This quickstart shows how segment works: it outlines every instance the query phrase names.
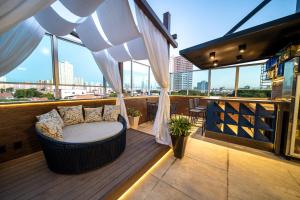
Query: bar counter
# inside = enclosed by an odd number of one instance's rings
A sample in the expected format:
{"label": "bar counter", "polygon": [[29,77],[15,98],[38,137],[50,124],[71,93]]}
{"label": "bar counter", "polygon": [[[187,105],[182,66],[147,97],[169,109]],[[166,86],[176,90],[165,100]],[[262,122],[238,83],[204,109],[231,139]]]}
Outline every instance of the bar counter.
{"label": "bar counter", "polygon": [[224,97],[198,97],[207,103],[207,115],[206,128],[207,126],[206,136],[218,139],[232,142],[252,147],[270,151],[280,152],[280,145],[288,120],[285,113],[289,112],[290,101],[286,99],[247,98]]}

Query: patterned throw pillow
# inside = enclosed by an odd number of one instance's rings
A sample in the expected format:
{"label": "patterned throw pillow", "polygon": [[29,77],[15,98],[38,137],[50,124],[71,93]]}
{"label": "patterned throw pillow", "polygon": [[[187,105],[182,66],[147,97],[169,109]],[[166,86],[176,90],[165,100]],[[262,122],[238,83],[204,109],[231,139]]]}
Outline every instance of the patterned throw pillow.
{"label": "patterned throw pillow", "polygon": [[81,123],[85,122],[84,121],[82,110],[82,105],[78,105],[80,106],[58,106],[58,109],[61,116],[63,120],[65,126],[70,125]]}
{"label": "patterned throw pillow", "polygon": [[36,117],[39,121],[51,119],[53,119],[60,125],[58,126],[64,127],[64,123],[62,119],[58,113],[56,109],[51,110],[50,112],[40,115]]}
{"label": "patterned throw pillow", "polygon": [[36,124],[36,129],[43,134],[54,139],[59,141],[63,141],[62,132],[62,128],[59,124],[57,120],[53,119],[45,119],[38,121]]}
{"label": "patterned throw pillow", "polygon": [[85,121],[86,123],[91,122],[97,122],[102,121],[102,107],[97,107],[99,108],[84,108],[85,116]]}
{"label": "patterned throw pillow", "polygon": [[104,110],[103,119],[106,121],[117,121],[118,117],[118,116],[120,113],[120,106],[112,105],[106,105],[104,106]]}

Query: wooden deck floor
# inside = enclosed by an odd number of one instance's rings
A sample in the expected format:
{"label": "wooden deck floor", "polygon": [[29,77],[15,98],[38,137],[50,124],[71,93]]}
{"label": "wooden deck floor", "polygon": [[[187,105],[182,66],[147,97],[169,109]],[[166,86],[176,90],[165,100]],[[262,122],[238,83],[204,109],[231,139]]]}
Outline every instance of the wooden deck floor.
{"label": "wooden deck floor", "polygon": [[154,137],[150,135],[134,130],[130,129],[127,134],[127,145],[123,154],[115,161],[99,169],[86,173],[78,175],[62,175],[53,173],[48,169],[42,152],[38,152],[30,155],[0,164],[0,200],[11,199],[116,199],[125,191],[162,156],[170,149],[166,146],[155,143]]}

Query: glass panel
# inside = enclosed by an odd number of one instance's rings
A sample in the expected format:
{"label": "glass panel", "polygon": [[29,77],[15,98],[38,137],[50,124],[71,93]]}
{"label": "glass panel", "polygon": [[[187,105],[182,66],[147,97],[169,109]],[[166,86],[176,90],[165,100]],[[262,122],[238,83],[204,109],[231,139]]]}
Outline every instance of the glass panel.
{"label": "glass panel", "polygon": [[95,62],[93,57],[90,51],[86,48],[78,44],[77,44],[60,39],[58,41],[58,52],[59,68],[59,72],[60,84],[75,85],[103,86],[103,76],[96,63]]}
{"label": "glass panel", "polygon": [[299,104],[300,106],[300,101],[299,99],[298,106],[298,119],[296,121],[297,125],[296,126],[295,138],[295,142],[294,153],[299,154],[300,154],[300,111]]}
{"label": "glass panel", "polygon": [[284,63],[284,76],[283,87],[282,94],[283,92],[283,97],[290,98],[292,94],[293,81],[294,77],[294,59],[291,60]]}
{"label": "glass panel", "polygon": [[262,72],[262,68],[263,67],[260,65],[255,66],[239,67],[239,75],[238,92],[238,96],[241,97],[259,97],[264,98],[271,97],[271,95],[270,80],[267,84],[267,81],[261,82],[261,77],[262,79],[264,78]]}
{"label": "glass panel", "polygon": [[236,69],[237,68],[227,68],[223,69],[217,69],[211,70],[211,88],[210,95],[215,96],[234,96],[235,79]]}
{"label": "glass panel", "polygon": [[131,62],[129,61],[123,63],[123,87],[126,94],[127,92],[127,95],[131,95]]}
{"label": "glass panel", "polygon": [[92,86],[59,86],[59,91],[61,99],[86,99],[103,98],[104,96],[104,87]]}
{"label": "glass panel", "polygon": [[150,91],[151,95],[159,95],[159,93],[160,89],[161,89],[159,85],[156,81],[152,71],[150,67]]}
{"label": "glass panel", "polygon": [[192,90],[189,90],[189,95],[196,95],[203,96],[207,95],[208,87],[208,70],[203,70],[205,71],[194,71],[192,74]]}
{"label": "glass panel", "polygon": [[133,62],[132,72],[133,76],[133,94],[134,96],[147,95],[148,87],[148,79],[149,67],[143,64],[137,63],[138,62]]}
{"label": "glass panel", "polygon": [[53,82],[52,67],[51,44],[50,36],[45,35],[38,46],[37,47],[28,58],[23,61],[19,66],[4,76],[0,78],[1,83],[2,82],[15,82],[19,83],[23,82],[28,83],[45,83],[52,84]]}
{"label": "glass panel", "polygon": [[13,102],[38,101],[43,101],[54,100],[54,92],[55,90],[53,84],[52,62],[51,45],[51,39],[49,35],[45,35],[35,50],[31,54],[28,58],[27,58],[16,68],[4,76],[0,77],[0,103]]}
{"label": "glass panel", "polygon": [[43,84],[36,85],[34,84],[16,84],[4,83],[0,83],[0,103],[17,102],[38,101],[43,101],[54,100],[55,87],[53,85]]}
{"label": "glass panel", "polygon": [[173,80],[172,86],[172,90],[174,91],[178,91],[192,89],[192,85],[193,73],[191,72],[181,72],[177,73],[173,73],[172,82]]}

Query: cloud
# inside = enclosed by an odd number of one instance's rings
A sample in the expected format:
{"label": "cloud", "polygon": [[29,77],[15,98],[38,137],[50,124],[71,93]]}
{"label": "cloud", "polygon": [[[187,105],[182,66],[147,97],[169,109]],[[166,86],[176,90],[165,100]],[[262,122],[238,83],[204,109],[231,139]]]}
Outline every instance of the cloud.
{"label": "cloud", "polygon": [[43,53],[41,54],[47,55],[51,54],[50,53],[49,49],[45,47],[43,47],[41,51]]}
{"label": "cloud", "polygon": [[28,69],[24,67],[18,67],[17,70],[22,71],[26,71]]}

